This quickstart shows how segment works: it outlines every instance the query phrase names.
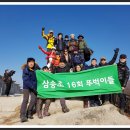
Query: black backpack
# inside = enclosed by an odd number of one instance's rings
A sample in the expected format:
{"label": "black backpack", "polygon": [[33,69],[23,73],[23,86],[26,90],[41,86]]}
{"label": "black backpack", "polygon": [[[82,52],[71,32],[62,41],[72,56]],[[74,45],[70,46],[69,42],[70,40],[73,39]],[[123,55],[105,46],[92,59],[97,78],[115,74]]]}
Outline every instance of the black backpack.
{"label": "black backpack", "polygon": [[84,56],[85,62],[89,61],[91,57],[92,53],[93,55],[93,50],[91,50],[91,49],[86,47],[84,50]]}

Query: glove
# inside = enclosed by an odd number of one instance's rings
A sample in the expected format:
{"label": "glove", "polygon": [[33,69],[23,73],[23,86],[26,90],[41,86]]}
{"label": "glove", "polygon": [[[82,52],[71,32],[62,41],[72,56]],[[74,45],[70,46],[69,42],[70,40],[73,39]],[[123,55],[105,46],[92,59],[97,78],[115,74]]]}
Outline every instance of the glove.
{"label": "glove", "polygon": [[114,50],[116,54],[117,53],[119,52],[119,48],[117,48]]}
{"label": "glove", "polygon": [[46,30],[45,29],[45,27],[42,27],[42,31]]}
{"label": "glove", "polygon": [[37,47],[41,50],[43,48],[40,46]]}

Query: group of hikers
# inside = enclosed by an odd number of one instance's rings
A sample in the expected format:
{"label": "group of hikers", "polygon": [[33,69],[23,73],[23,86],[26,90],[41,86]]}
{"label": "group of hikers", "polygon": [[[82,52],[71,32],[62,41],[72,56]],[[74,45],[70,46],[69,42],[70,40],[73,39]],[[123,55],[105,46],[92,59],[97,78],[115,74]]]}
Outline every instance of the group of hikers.
{"label": "group of hikers", "polygon": [[[47,62],[47,65],[42,68],[39,67],[34,58],[29,58],[27,59],[27,63],[22,66],[23,74],[23,101],[21,107],[20,114],[21,122],[25,122],[29,119],[33,119],[33,114],[36,112],[39,119],[42,119],[43,117],[50,116],[49,109],[49,107],[54,99],[48,99],[38,98],[37,95],[37,85],[36,70],[42,70],[45,72],[54,73],[52,74],[58,73],[62,73],[66,72],[71,73],[78,72],[99,67],[101,67],[114,64],[115,63],[118,56],[119,51],[119,47],[114,50],[114,55],[111,61],[107,62],[107,60],[105,57],[101,57],[99,64],[98,65],[97,60],[98,59],[94,58],[91,59],[92,54],[94,53],[92,49],[89,48],[85,40],[83,35],[79,35],[76,40],[74,33],[69,36],[67,35],[66,34],[64,38],[62,33],[58,33],[57,37],[54,37],[54,33],[53,30],[49,30],[49,34],[45,35],[45,28],[42,28],[42,36],[47,42],[47,50],[43,49],[41,46],[38,46],[38,49],[48,56],[46,58]],[[89,96],[83,97],[83,106],[84,108],[100,106],[106,104],[111,103],[116,104],[115,99],[117,95],[119,99],[118,102],[118,106],[120,109],[120,114],[124,114],[126,102],[126,96],[123,92],[126,86],[129,79],[129,69],[127,65],[127,57],[125,54],[121,54],[119,58],[119,62],[117,63],[119,78],[122,88],[122,93],[118,94],[112,94]],[[60,99],[61,108],[64,114],[70,111],[68,107],[67,106],[65,97]],[[86,62],[88,61],[91,60],[91,64],[87,66]],[[29,100],[29,96],[31,96],[30,101]],[[44,108],[43,109],[43,104],[45,104]],[[29,101],[29,106],[28,104]]]}

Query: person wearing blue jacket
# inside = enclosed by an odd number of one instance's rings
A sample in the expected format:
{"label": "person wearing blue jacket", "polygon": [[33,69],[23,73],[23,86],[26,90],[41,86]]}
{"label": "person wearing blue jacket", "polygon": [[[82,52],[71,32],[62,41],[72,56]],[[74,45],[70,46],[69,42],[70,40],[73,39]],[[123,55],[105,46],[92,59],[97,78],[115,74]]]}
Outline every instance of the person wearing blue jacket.
{"label": "person wearing blue jacket", "polygon": [[[28,58],[27,60],[27,64],[26,64],[22,67],[23,71],[23,76],[22,74],[23,82],[23,101],[21,107],[20,114],[21,122],[25,122],[28,121],[28,117],[29,119],[33,119],[32,113],[33,111],[33,109],[36,103],[37,95],[37,91],[36,93],[37,87],[37,82],[36,75],[35,71],[38,69],[40,69],[40,67],[35,63],[35,59],[33,58]],[[30,100],[29,105],[28,104],[29,98],[29,96],[31,96]],[[28,107],[26,106],[28,105]]]}
{"label": "person wearing blue jacket", "polygon": [[73,68],[77,66],[77,65],[81,65],[84,66],[85,62],[84,60],[77,49],[76,50],[75,48],[74,53],[71,58],[72,58],[71,61],[72,59],[72,64]]}
{"label": "person wearing blue jacket", "polygon": [[[93,96],[89,96],[90,106],[90,107],[94,107],[102,105],[100,103],[99,96],[97,95]],[[87,67],[87,70],[90,69],[98,68],[99,66],[97,64],[97,59],[95,58],[94,57],[91,61],[91,65]]]}

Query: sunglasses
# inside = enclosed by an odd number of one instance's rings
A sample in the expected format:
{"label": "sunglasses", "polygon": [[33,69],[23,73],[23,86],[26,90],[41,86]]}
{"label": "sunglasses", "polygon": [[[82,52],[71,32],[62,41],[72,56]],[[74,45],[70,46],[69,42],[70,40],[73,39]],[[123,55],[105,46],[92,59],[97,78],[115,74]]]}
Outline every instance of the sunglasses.
{"label": "sunglasses", "polygon": [[125,57],[121,57],[120,59],[127,59]]}
{"label": "sunglasses", "polygon": [[106,59],[101,59],[101,61],[106,61]]}

